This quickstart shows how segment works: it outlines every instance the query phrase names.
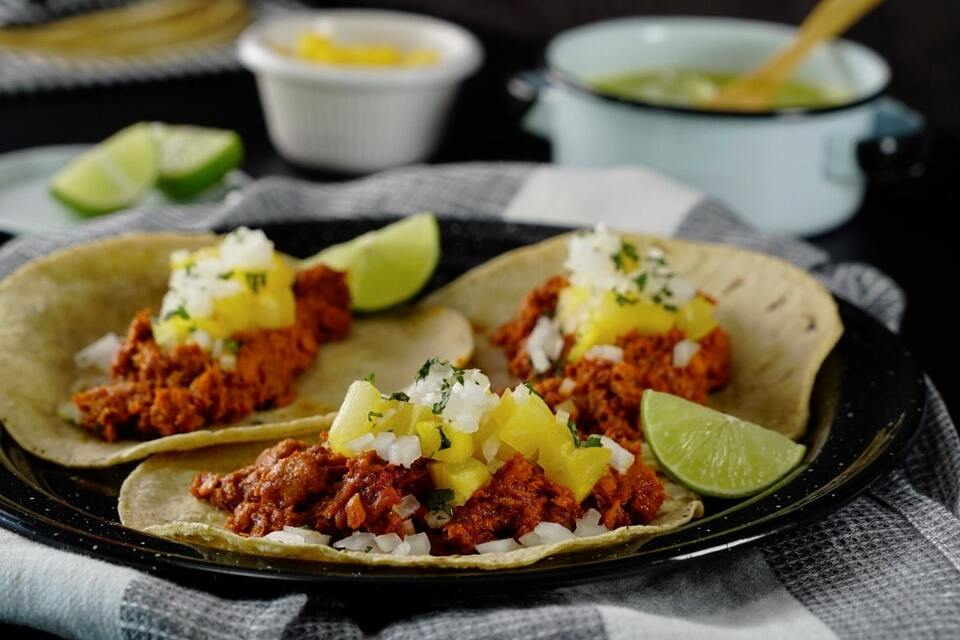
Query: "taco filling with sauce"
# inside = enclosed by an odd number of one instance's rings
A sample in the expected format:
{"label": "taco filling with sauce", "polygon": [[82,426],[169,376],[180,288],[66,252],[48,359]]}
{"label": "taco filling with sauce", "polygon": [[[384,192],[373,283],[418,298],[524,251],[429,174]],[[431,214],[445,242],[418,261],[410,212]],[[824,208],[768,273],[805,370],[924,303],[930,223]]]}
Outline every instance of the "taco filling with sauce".
{"label": "taco filling with sauce", "polygon": [[569,240],[565,276],[554,276],[526,295],[516,316],[494,332],[490,340],[508,356],[510,373],[530,382],[551,408],[566,410],[585,433],[603,434],[633,442],[640,439],[639,403],[645,388],[670,393],[704,405],[709,393],[719,390],[730,381],[731,348],[729,335],[714,319],[715,301],[674,271],[665,253],[654,246],[641,256],[634,244],[599,227],[592,232],[574,234]]}
{"label": "taco filling with sauce", "polygon": [[635,440],[584,434],[564,410],[555,412],[526,384],[496,395],[484,373],[432,359],[421,368],[414,383],[404,391],[385,396],[368,380],[353,383],[329,433],[319,445],[287,439],[262,452],[252,465],[225,474],[199,473],[189,490],[197,498],[229,513],[225,527],[238,534],[281,542],[329,544],[338,549],[396,555],[435,555],[496,553],[599,535],[620,527],[652,523],[667,498],[662,480],[641,459],[640,445]]}
{"label": "taco filling with sauce", "polygon": [[148,308],[136,314],[122,342],[111,333],[76,354],[77,364],[109,374],[109,380],[76,393],[60,412],[109,443],[128,437],[147,439],[195,431],[211,425],[238,420],[258,410],[287,405],[293,400],[293,381],[313,362],[320,344],[345,338],[351,327],[350,297],[344,273],[321,265],[298,272],[274,251],[274,244],[261,232],[241,228],[227,235],[218,246],[172,252],[169,287],[157,317]]}

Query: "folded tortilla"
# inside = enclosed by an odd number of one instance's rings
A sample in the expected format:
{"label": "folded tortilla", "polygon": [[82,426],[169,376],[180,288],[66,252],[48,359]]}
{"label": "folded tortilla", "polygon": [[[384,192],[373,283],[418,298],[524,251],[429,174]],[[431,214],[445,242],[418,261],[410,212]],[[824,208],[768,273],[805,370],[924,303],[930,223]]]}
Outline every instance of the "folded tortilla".
{"label": "folded tortilla", "polygon": [[[240,536],[226,528],[227,513],[195,498],[189,491],[193,478],[200,472],[227,473],[251,464],[264,449],[274,445],[274,441],[223,445],[187,452],[156,455],[139,465],[123,483],[118,502],[118,512],[123,526],[183,542],[243,553],[335,563],[416,567],[436,567],[496,569],[530,565],[548,556],[615,545],[624,545],[624,551],[630,551],[654,535],[673,529],[703,514],[703,505],[696,495],[661,476],[668,498],[651,524],[623,527],[598,536],[578,538],[551,544],[500,553],[442,556],[406,556],[338,550],[326,545],[281,543],[261,538]],[[645,455],[647,465],[655,468],[655,463]],[[316,438],[300,438],[312,442]]]}
{"label": "folded tortilla", "polygon": [[148,307],[158,309],[167,288],[170,252],[177,249],[195,250],[218,242],[214,234],[138,233],[106,239],[62,250],[28,263],[0,283],[0,369],[5,375],[0,390],[0,420],[19,445],[41,457],[70,467],[103,467],[139,459],[156,452],[193,449],[207,445],[294,436],[328,428],[349,384],[373,372],[381,389],[400,389],[408,385],[410,376],[428,357],[437,356],[463,364],[474,348],[469,324],[458,312],[433,305],[355,320],[347,339],[322,345],[314,363],[295,383],[296,400],[291,405],[254,414],[238,422],[150,440],[124,440],[107,443],[81,427],[58,418],[57,407],[72,396],[79,373],[74,363],[74,354],[110,330],[122,336],[136,311]]}
{"label": "folded tortilla", "polygon": [[[804,434],[808,423],[810,394],[819,368],[841,336],[843,328],[834,299],[829,292],[808,273],[778,258],[729,246],[623,233],[619,234],[635,243],[641,256],[652,246],[659,247],[669,258],[672,268],[718,302],[714,313],[719,324],[730,334],[732,353],[732,382],[710,398],[710,406],[798,439]],[[494,331],[516,314],[523,296],[550,277],[565,274],[568,234],[508,252],[474,269],[426,298],[427,303],[447,306],[464,313],[475,329],[475,350],[472,364],[486,372],[495,386],[513,386],[518,382],[510,373],[504,352],[488,340]]]}

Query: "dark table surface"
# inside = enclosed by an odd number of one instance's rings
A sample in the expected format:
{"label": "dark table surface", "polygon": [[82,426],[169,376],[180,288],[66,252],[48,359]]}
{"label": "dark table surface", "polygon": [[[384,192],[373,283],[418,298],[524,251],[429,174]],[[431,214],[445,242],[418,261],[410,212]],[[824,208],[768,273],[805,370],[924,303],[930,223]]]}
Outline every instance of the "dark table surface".
{"label": "dark table surface", "polygon": [[[868,262],[879,267],[901,285],[909,296],[903,328],[905,339],[924,364],[954,415],[960,406],[960,387],[953,378],[952,363],[958,352],[945,297],[952,292],[960,254],[951,216],[957,209],[955,184],[960,138],[932,128],[932,152],[924,175],[905,182],[871,185],[862,207],[853,220],[835,231],[808,239],[829,252],[835,260]],[[248,151],[244,169],[253,176],[287,175],[312,180],[343,180],[345,176],[317,173],[292,166],[279,158],[267,139],[253,78],[243,72],[193,79],[69,92],[0,98],[0,152],[42,145],[100,141],[126,124],[143,119],[231,128],[241,133]],[[548,144],[521,133],[517,125],[518,109],[505,94],[504,83],[511,72],[536,65],[540,50],[487,40],[488,59],[484,71],[467,83],[458,103],[444,143],[431,162],[496,160],[549,161]],[[0,623],[0,635],[14,629]],[[0,232],[0,242],[9,239]]]}

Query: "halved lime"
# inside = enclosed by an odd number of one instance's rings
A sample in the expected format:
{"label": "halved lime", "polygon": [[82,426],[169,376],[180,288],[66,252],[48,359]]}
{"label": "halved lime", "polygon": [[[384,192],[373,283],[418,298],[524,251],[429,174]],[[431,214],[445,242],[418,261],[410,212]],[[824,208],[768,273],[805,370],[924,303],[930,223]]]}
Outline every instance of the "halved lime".
{"label": "halved lime", "polygon": [[776,432],[670,394],[648,390],[644,391],[641,403],[641,413],[645,440],[662,468],[679,483],[703,495],[726,498],[740,498],[758,493],[789,473],[803,458],[806,447]]}
{"label": "halved lime", "polygon": [[158,168],[158,152],[156,142],[147,123],[139,123],[126,128],[74,159],[56,175],[51,185],[51,193],[81,214],[90,216],[103,214],[134,205],[154,183]]}
{"label": "halved lime", "polygon": [[319,263],[341,270],[347,270],[353,309],[360,311],[376,311],[392,306],[410,298],[423,287],[435,270],[440,254],[440,237],[438,225],[434,214],[426,212],[413,215],[377,230],[366,233],[350,241],[329,247],[303,262],[306,267]]}
{"label": "halved lime", "polygon": [[234,131],[183,125],[163,125],[158,123],[154,125],[161,151],[159,174],[157,186],[170,195],[177,198],[189,197],[220,181],[226,173],[240,165],[243,158],[243,146],[239,135]]}

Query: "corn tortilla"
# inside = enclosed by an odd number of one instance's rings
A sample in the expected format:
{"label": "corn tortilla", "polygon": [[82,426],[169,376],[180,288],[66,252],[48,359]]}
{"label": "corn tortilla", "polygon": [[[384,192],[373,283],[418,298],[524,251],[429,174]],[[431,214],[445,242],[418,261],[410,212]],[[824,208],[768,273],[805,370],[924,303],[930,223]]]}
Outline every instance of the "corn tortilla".
{"label": "corn tortilla", "polygon": [[75,353],[110,330],[122,336],[136,311],[146,307],[157,309],[168,285],[170,251],[178,249],[196,249],[217,242],[214,234],[137,233],[105,239],[59,251],[28,263],[0,283],[0,368],[6,375],[0,390],[0,420],[19,445],[41,457],[69,467],[103,467],[139,459],[161,451],[187,450],[214,444],[295,436],[328,428],[349,384],[373,372],[383,389],[401,388],[424,360],[435,355],[463,364],[473,348],[469,323],[456,311],[430,305],[380,316],[356,319],[346,340],[322,345],[316,360],[295,382],[296,400],[291,405],[257,413],[231,424],[149,440],[125,440],[109,443],[57,416],[57,407],[72,396],[72,387],[79,376],[73,358]]}
{"label": "corn tortilla", "polygon": [[[501,553],[443,556],[399,556],[338,550],[326,545],[281,543],[261,538],[243,537],[225,528],[227,513],[195,498],[190,492],[190,484],[198,472],[227,473],[253,463],[259,453],[276,442],[259,442],[216,446],[187,452],[155,455],[138,466],[123,483],[118,502],[118,510],[122,525],[151,534],[184,542],[249,554],[328,562],[407,567],[439,567],[481,569],[497,569],[530,565],[549,556],[611,545],[643,542],[654,535],[673,529],[703,514],[703,506],[696,495],[661,476],[668,498],[652,523],[618,528],[605,534]],[[316,438],[301,438],[312,442]]]}

